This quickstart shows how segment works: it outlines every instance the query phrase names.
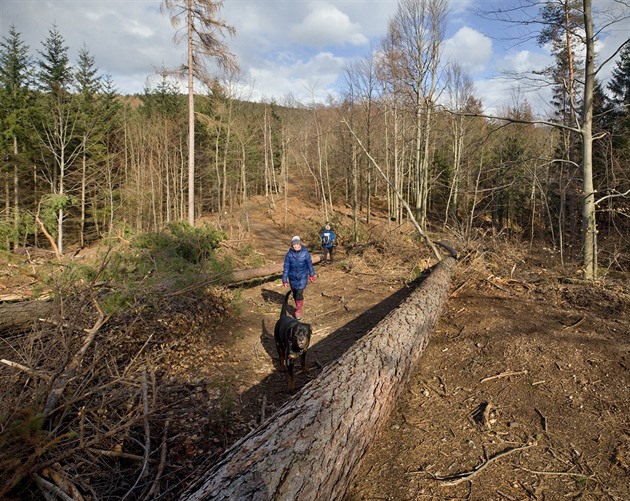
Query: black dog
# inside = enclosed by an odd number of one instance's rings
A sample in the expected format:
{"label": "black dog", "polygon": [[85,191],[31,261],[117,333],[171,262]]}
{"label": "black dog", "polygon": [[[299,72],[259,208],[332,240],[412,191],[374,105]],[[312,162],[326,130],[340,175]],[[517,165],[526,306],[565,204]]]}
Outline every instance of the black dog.
{"label": "black dog", "polygon": [[310,324],[303,323],[291,317],[287,313],[287,304],[291,291],[286,294],[283,304],[279,320],[275,323],[274,336],[276,345],[278,352],[280,364],[280,370],[287,370],[289,375],[289,390],[293,390],[295,382],[294,375],[294,367],[295,359],[301,356],[301,368],[303,372],[307,372],[306,361],[306,351],[309,346],[312,333],[312,329]]}

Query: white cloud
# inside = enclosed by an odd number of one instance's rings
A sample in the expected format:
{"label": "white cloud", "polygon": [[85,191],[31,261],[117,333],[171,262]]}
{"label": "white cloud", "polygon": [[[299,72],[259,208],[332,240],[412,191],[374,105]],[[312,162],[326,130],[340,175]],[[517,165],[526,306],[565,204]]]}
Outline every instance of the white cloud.
{"label": "white cloud", "polygon": [[469,27],[465,26],[457,31],[453,37],[447,40],[444,45],[444,56],[447,62],[457,62],[473,74],[483,71],[492,57],[493,51],[493,47],[492,40],[485,35]]}
{"label": "white cloud", "polygon": [[296,60],[289,64],[286,60],[282,64],[267,62],[250,70],[250,75],[254,82],[255,91],[252,98],[257,99],[273,96],[279,96],[292,95],[301,102],[308,103],[314,99],[319,102],[324,101],[329,93],[329,87],[334,83],[344,66],[344,59],[335,56],[329,52],[321,52],[307,60]]}
{"label": "white cloud", "polygon": [[321,47],[338,44],[347,44],[357,46],[369,44],[368,38],[361,33],[361,26],[357,23],[352,23],[349,16],[327,2],[314,2],[311,6],[311,10],[302,21],[290,30],[290,35],[293,40],[310,46]]}
{"label": "white cloud", "polygon": [[476,96],[481,99],[485,113],[492,115],[499,115],[508,107],[514,106],[516,104],[521,104],[526,100],[531,106],[537,116],[545,119],[545,114],[550,112],[550,108],[551,91],[549,87],[533,87],[526,81],[520,81],[510,78],[493,77],[493,78],[482,79],[475,81]]}
{"label": "white cloud", "polygon": [[519,51],[510,51],[497,60],[496,69],[500,72],[508,74],[530,74],[534,71],[538,71],[553,64],[553,59],[551,55],[544,51],[521,50]]}

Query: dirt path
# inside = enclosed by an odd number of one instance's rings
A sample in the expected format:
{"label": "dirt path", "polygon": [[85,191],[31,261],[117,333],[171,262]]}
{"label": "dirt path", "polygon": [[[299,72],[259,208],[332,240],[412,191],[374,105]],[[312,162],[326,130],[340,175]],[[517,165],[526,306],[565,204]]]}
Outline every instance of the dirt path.
{"label": "dirt path", "polygon": [[[366,457],[347,500],[416,499],[630,499],[630,320],[630,292],[623,281],[595,285],[573,284],[526,262],[501,259],[493,272],[462,262],[446,311],[387,426],[380,433]],[[311,372],[297,375],[298,390],[380,320],[406,296],[413,262],[379,254],[344,255],[331,267],[316,266],[317,281],[306,289],[305,320],[314,324],[314,342],[309,354]],[[286,375],[278,372],[275,365],[277,357],[271,334],[284,292],[278,278],[241,290],[242,315],[234,328],[234,355],[242,369],[236,377],[243,391],[239,394],[238,415],[252,427],[287,399]],[[267,248],[293,233],[263,221],[249,222],[253,234],[263,230],[270,239],[258,238]],[[294,231],[308,236],[314,233],[305,227]],[[281,245],[280,259],[287,248]]]}

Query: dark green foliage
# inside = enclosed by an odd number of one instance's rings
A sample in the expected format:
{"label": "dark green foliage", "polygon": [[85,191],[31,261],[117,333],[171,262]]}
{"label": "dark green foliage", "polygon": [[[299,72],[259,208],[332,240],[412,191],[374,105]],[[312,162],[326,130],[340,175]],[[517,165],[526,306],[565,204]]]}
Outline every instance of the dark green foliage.
{"label": "dark green foliage", "polygon": [[38,51],[41,57],[38,61],[39,72],[38,73],[38,82],[41,90],[54,94],[58,94],[62,91],[67,91],[73,80],[73,76],[68,53],[70,49],[65,45],[65,41],[55,24],[49,31],[48,37],[43,43],[43,51]]}
{"label": "dark green foliage", "polygon": [[612,92],[612,104],[616,107],[618,112],[627,115],[630,113],[630,43],[626,43],[625,47],[621,51],[616,65],[612,72],[612,78],[606,87]]}
{"label": "dark green foliage", "polygon": [[207,225],[195,228],[184,222],[176,222],[168,225],[162,232],[148,233],[138,237],[133,244],[138,248],[162,252],[181,259],[188,264],[199,264],[212,257],[221,240],[224,240],[227,236]]}

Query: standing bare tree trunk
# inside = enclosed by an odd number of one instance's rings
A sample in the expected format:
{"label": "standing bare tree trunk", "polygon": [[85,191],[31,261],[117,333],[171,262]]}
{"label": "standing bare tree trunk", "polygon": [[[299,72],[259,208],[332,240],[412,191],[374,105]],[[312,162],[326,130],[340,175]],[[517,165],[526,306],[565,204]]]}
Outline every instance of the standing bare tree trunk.
{"label": "standing bare tree trunk", "polygon": [[586,48],[585,75],[585,84],[583,101],[581,134],[582,138],[582,146],[583,206],[582,211],[584,234],[584,251],[583,255],[585,278],[592,280],[597,278],[597,238],[595,196],[593,181],[592,150],[593,137],[592,133],[593,111],[593,96],[595,76],[595,43],[591,13],[591,0],[583,0],[583,10]]}
{"label": "standing bare tree trunk", "polygon": [[187,0],[188,4],[187,13],[187,53],[188,69],[187,73],[188,81],[187,88],[188,86],[188,223],[193,227],[195,223],[195,185],[194,181],[195,171],[195,140],[194,142],[195,126],[194,95],[193,64],[193,0]]}
{"label": "standing bare tree trunk", "polygon": [[392,74],[401,80],[413,100],[415,121],[414,182],[415,217],[423,229],[426,222],[429,181],[428,171],[430,156],[433,109],[438,96],[438,73],[445,30],[444,26],[447,9],[447,0],[400,0],[397,12],[390,23],[388,41],[396,56],[390,63],[393,67]]}
{"label": "standing bare tree trunk", "polygon": [[[208,73],[202,58],[207,57],[214,59],[222,69],[229,71],[236,71],[237,66],[234,55],[229,52],[227,47],[220,39],[225,30],[231,36],[234,32],[234,28],[226,24],[217,17],[222,5],[222,1],[204,0],[164,0],[162,9],[174,13],[170,20],[175,27],[179,24],[181,14],[186,13],[187,65],[185,69],[187,74],[188,88],[189,128],[188,147],[188,222],[193,226],[195,221],[195,201],[194,122],[195,118],[194,103],[194,79],[196,78],[203,82],[209,82]],[[180,42],[182,35],[176,33],[175,40]]]}

